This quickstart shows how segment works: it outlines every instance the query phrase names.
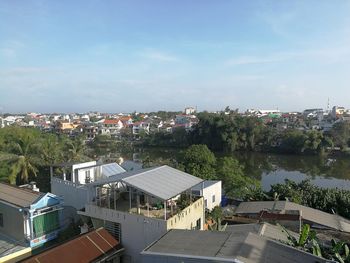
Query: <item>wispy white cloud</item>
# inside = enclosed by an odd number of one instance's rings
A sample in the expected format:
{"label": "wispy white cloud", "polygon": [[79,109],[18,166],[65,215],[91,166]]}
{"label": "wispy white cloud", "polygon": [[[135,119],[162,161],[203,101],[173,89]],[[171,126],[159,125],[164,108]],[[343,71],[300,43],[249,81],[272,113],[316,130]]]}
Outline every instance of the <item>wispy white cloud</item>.
{"label": "wispy white cloud", "polygon": [[17,54],[15,49],[9,48],[0,48],[0,55],[3,57],[7,58],[11,58],[16,57],[16,53]]}
{"label": "wispy white cloud", "polygon": [[229,59],[225,62],[226,65],[231,66],[235,66],[255,64],[280,63],[281,62],[296,60],[302,60],[307,59],[318,60],[327,64],[332,63],[336,63],[340,61],[349,59],[350,55],[350,50],[348,47],[340,46],[338,47],[334,47],[314,49],[310,49],[300,50],[288,52],[278,52],[260,56],[240,56]]}
{"label": "wispy white cloud", "polygon": [[160,62],[175,62],[180,60],[179,58],[175,56],[162,51],[156,50],[147,50],[145,51],[140,53],[139,55],[142,57],[152,60]]}
{"label": "wispy white cloud", "polygon": [[8,59],[17,57],[18,53],[19,53],[20,49],[24,48],[25,45],[21,42],[16,40],[8,40],[10,41],[5,41],[0,47],[0,56],[1,56]]}

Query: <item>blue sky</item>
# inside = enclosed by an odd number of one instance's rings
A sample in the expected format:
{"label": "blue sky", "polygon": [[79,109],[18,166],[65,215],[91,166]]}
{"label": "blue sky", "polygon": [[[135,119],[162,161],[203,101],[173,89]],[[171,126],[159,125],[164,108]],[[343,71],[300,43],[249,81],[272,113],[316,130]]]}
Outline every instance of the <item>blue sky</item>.
{"label": "blue sky", "polygon": [[168,110],[180,110],[187,106],[197,106],[199,110],[219,110],[228,106],[242,110],[250,108],[278,108],[285,111],[300,110],[310,107],[326,107],[328,97],[332,105],[350,106],[350,1],[344,0],[287,0],[283,1],[209,0],[134,0],[120,1],[80,0],[40,1],[0,0],[0,112],[80,112],[95,110],[104,112]]}

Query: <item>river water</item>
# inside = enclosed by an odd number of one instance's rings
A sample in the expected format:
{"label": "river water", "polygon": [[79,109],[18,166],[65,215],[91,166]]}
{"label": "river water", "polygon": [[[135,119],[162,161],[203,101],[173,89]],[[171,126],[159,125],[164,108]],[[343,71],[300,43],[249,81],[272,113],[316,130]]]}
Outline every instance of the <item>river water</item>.
{"label": "river water", "polygon": [[[270,185],[278,183],[283,183],[286,178],[298,182],[308,179],[315,185],[326,188],[338,188],[350,190],[350,156],[335,157],[303,156],[275,154],[259,153],[235,153],[230,156],[238,159],[240,163],[244,166],[244,171],[246,175],[257,179],[261,181],[262,188],[265,190],[270,190]],[[150,160],[160,160],[173,159],[178,160],[180,156],[180,150],[171,149],[147,148],[145,149],[140,149],[132,155],[126,156],[127,159],[133,159],[140,162],[146,158]],[[225,155],[218,153],[217,157]]]}

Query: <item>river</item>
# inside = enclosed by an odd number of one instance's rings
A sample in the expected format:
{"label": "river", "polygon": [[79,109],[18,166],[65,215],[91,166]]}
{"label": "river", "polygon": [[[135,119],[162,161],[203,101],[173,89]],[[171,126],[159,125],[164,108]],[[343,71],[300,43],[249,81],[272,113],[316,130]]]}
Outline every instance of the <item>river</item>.
{"label": "river", "polygon": [[[265,190],[270,190],[270,185],[278,183],[283,183],[286,178],[298,182],[308,179],[315,185],[326,188],[338,188],[350,190],[350,157],[346,156],[329,157],[311,156],[303,156],[276,154],[258,153],[253,153],[235,153],[231,155],[238,160],[244,167],[244,171],[246,175],[257,179],[261,181],[262,188]],[[178,160],[181,150],[175,149],[144,148],[139,150],[132,155],[124,156],[127,159],[134,159],[137,161],[142,161],[148,156],[150,160],[173,159]],[[219,153],[215,156],[224,156]]]}

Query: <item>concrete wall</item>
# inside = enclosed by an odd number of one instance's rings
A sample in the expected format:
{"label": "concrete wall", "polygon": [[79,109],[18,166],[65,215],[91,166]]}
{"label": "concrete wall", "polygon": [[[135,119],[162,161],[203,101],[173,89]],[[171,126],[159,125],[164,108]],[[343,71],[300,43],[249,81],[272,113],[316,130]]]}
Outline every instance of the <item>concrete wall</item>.
{"label": "concrete wall", "polygon": [[[96,165],[96,161],[90,161],[92,162],[88,162],[76,164],[72,166],[72,182],[83,184],[85,184],[85,177],[86,177],[85,173],[86,171],[90,171],[90,177],[93,181],[94,175],[94,169],[93,167],[88,169],[79,169],[82,168]],[[77,176],[75,173],[75,170],[78,169],[79,168]]]}
{"label": "concrete wall", "polygon": [[167,220],[167,230],[174,229],[193,229],[196,227],[196,223],[198,219],[201,219],[201,224],[200,229],[203,230],[204,226],[205,215],[204,212],[204,199],[200,198],[189,206],[176,215]]}
{"label": "concrete wall", "polygon": [[24,242],[25,240],[24,233],[24,229],[25,225],[24,224],[23,213],[18,210],[20,209],[6,204],[0,203],[0,212],[3,216],[3,227],[0,227],[0,232],[10,237],[19,241]]}
{"label": "concrete wall", "polygon": [[163,220],[145,217],[140,215],[130,214],[126,212],[123,212],[106,208],[102,208],[94,205],[86,205],[84,212],[79,211],[78,213],[84,216],[88,216],[94,219],[93,222],[97,226],[105,225],[103,221],[108,221],[118,223],[121,225],[121,243],[125,249],[125,254],[130,260],[130,262],[141,262],[141,257],[140,252],[150,244],[158,239],[167,232],[167,222]]}
{"label": "concrete wall", "polygon": [[[218,182],[205,188],[203,191],[203,196],[207,201],[207,207],[205,207],[211,211],[215,206],[220,206],[221,204],[222,194],[222,190],[221,181],[218,181]],[[213,194],[215,196],[215,200],[213,203]]]}
{"label": "concrete wall", "polygon": [[82,209],[85,205],[85,204],[89,202],[94,195],[92,187],[91,189],[83,185],[80,185],[66,180],[62,180],[58,178],[52,176],[51,181],[51,192],[56,195],[62,197],[64,200],[64,205],[67,206],[71,206],[77,209],[78,210]]}

